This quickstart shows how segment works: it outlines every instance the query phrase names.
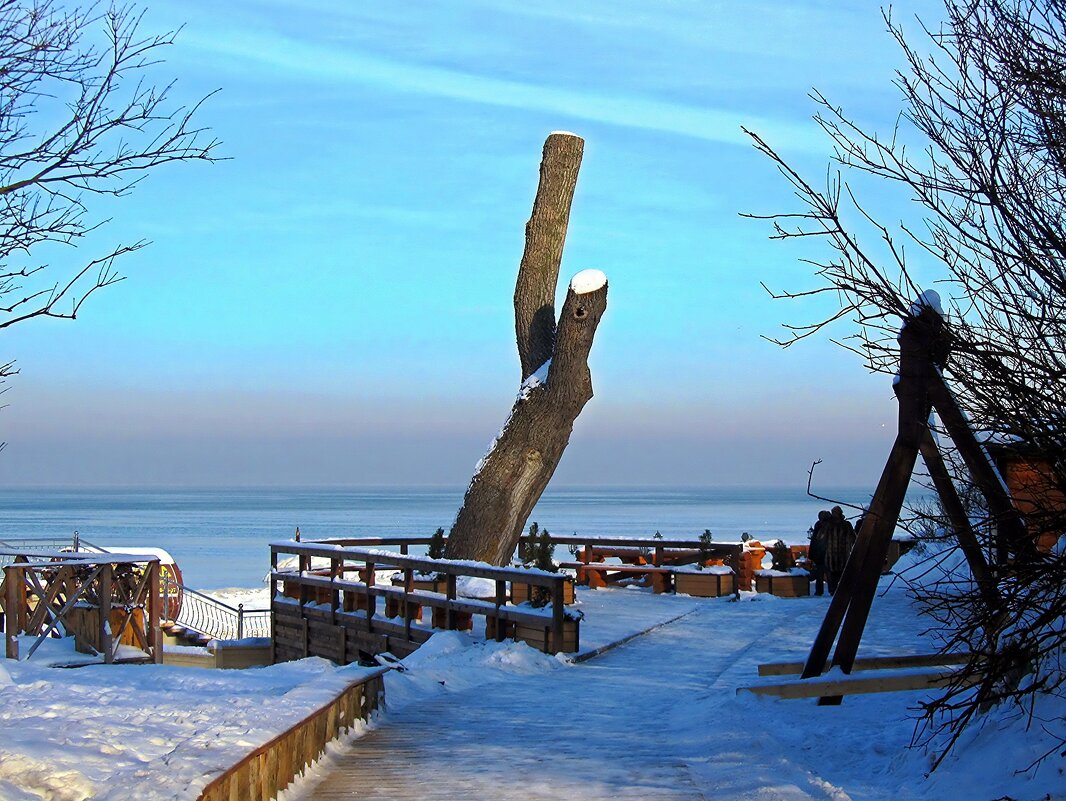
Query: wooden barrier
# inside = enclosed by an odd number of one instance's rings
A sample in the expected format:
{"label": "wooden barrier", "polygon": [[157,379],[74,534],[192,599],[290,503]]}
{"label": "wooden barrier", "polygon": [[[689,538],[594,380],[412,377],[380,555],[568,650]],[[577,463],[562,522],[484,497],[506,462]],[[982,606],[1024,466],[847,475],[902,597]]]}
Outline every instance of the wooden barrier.
{"label": "wooden barrier", "polygon": [[[485,616],[487,633],[499,641],[511,636],[549,652],[578,649],[580,613],[567,612],[563,601],[569,577],[558,573],[409,556],[392,552],[348,547],[334,541],[272,544],[272,621],[274,662],[318,656],[343,664],[367,659],[387,651],[403,659],[431,637],[433,629],[420,624],[422,607],[431,607],[436,627],[455,630],[468,628],[471,615]],[[508,605],[508,584],[516,582],[543,588],[550,603],[544,608]],[[458,579],[487,579],[493,583],[492,600],[458,597]],[[440,575],[436,587],[444,592],[415,589],[418,574]],[[397,570],[402,577],[399,585],[377,583],[377,569]],[[279,556],[296,555],[297,570],[279,569]]]}
{"label": "wooden barrier", "polygon": [[889,671],[882,675],[865,675],[855,676],[840,674],[834,677],[824,677],[737,688],[737,694],[747,692],[758,695],[767,695],[790,699],[832,697],[841,697],[847,695],[926,690],[958,685],[971,686],[981,681],[981,675],[962,677],[957,672],[938,669],[924,671],[894,672]]}
{"label": "wooden barrier", "polygon": [[253,751],[207,784],[198,797],[198,801],[270,801],[322,755],[328,744],[352,726],[356,720],[366,720],[381,704],[384,694],[383,675],[390,669],[382,667],[352,683],[332,700],[292,727]]}
{"label": "wooden barrier", "polygon": [[[74,636],[77,651],[102,655],[106,664],[114,661],[121,645],[132,645],[143,653],[137,659],[160,663],[162,659],[162,631],[160,625],[160,565],[157,557],[111,553],[23,552],[16,550],[0,550],[0,555],[13,557],[13,562],[4,566],[0,595],[5,635],[5,657],[13,659],[30,658],[44,640],[52,636]],[[19,655],[19,634],[36,636],[25,655]]]}
{"label": "wooden barrier", "polygon": [[[825,663],[825,671],[830,675],[804,679],[800,678],[737,688],[737,693],[746,692],[789,699],[835,697],[848,695],[923,690],[952,686],[972,686],[980,681],[980,671],[973,677],[964,677],[953,667],[966,664],[972,659],[972,655],[965,653],[943,653],[937,654],[902,655],[856,658],[852,670],[863,675],[855,676],[843,673],[828,673],[833,668],[830,662]],[[760,676],[800,676],[804,670],[805,662],[759,664],[758,671]]]}

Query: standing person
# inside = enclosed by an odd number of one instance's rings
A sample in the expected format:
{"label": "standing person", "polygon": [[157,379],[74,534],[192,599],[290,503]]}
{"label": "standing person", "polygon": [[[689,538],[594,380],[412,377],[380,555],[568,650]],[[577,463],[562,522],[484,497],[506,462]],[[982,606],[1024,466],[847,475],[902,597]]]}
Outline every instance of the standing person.
{"label": "standing person", "polygon": [[851,523],[845,519],[841,507],[836,506],[832,508],[830,520],[824,525],[826,543],[825,564],[828,575],[828,586],[829,594],[834,595],[855,541],[855,533]]}
{"label": "standing person", "polygon": [[826,551],[826,533],[832,514],[827,510],[819,511],[818,519],[810,530],[810,541],[808,556],[811,567],[811,572],[815,580],[815,595],[820,596],[824,594],[824,582],[826,575],[825,559]]}

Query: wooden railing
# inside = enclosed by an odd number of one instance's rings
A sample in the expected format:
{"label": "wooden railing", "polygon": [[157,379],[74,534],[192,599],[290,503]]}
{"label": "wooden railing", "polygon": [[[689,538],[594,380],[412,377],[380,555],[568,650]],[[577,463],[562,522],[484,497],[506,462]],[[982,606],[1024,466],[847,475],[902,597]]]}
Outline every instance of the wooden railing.
{"label": "wooden railing", "polygon": [[[656,538],[652,537],[618,537],[575,535],[551,535],[551,543],[568,546],[578,559],[584,561],[582,553],[593,560],[599,555],[613,556],[618,555],[634,556],[642,554],[649,564],[657,565],[674,564],[691,564],[702,559],[722,560],[731,567],[745,548],[744,542],[702,542],[698,540]],[[519,555],[529,541],[527,537],[523,537],[519,547]]]}
{"label": "wooden railing", "polygon": [[372,712],[380,706],[384,695],[383,675],[389,670],[382,668],[362,677],[348,686],[331,701],[254,751],[210,781],[198,796],[198,801],[270,801],[325,752],[326,745],[352,726],[356,720],[368,720]]}
{"label": "wooden railing", "polygon": [[146,660],[162,662],[162,634],[160,626],[160,594],[159,561],[156,557],[54,552],[35,552],[30,555],[17,550],[0,550],[0,556],[8,557],[13,561],[3,566],[3,581],[0,592],[6,643],[6,658],[20,659],[19,634],[36,636],[24,658],[30,658],[44,640],[52,636],[73,635],[79,650],[101,653],[106,663],[113,662],[120,645],[129,644],[141,650]]}
{"label": "wooden railing", "polygon": [[[722,559],[728,562],[742,552],[745,546],[740,542],[719,542],[703,543],[699,540],[646,537],[622,537],[591,535],[560,535],[550,534],[550,540],[553,544],[565,546],[578,546],[594,551],[598,549],[631,549],[649,554],[653,564],[663,564],[670,556],[682,557],[681,551],[690,562],[696,559],[695,553],[702,548],[709,558]],[[427,546],[433,538],[429,536],[376,536],[372,537],[346,537],[304,540],[304,544],[319,544],[361,548],[372,548],[384,546],[397,546],[403,556],[409,554],[410,546]],[[523,535],[519,541],[517,554],[520,559],[530,542],[530,535]]]}
{"label": "wooden railing", "polygon": [[[547,652],[577,651],[580,614],[566,612],[564,604],[567,576],[543,571],[414,557],[389,551],[350,547],[334,542],[272,543],[272,624],[275,662],[315,655],[345,664],[388,651],[402,658],[416,649],[431,636],[435,628],[420,624],[422,608],[432,609],[434,627],[448,629],[468,629],[472,615],[486,617],[486,636],[499,640],[510,638],[521,639]],[[510,582],[541,588],[548,603],[544,608],[508,605]],[[466,577],[492,580],[494,589],[490,598],[459,597],[458,582]],[[397,584],[382,584],[377,582],[378,570],[397,571]],[[297,558],[294,569],[278,568],[286,556]],[[420,582],[417,574],[426,574],[427,582]]]}

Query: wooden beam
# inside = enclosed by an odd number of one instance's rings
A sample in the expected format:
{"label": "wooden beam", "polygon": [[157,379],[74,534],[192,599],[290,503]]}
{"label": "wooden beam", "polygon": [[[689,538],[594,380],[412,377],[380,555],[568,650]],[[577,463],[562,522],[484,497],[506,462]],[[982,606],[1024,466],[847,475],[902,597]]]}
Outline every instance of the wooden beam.
{"label": "wooden beam", "polygon": [[161,566],[158,559],[153,559],[148,566],[149,579],[147,605],[146,625],[150,636],[153,662],[161,665],[163,661],[163,635],[161,627],[161,611],[162,607],[161,586]]}
{"label": "wooden beam", "polygon": [[[48,638],[52,631],[63,622],[67,614],[74,606],[85,591],[103,570],[104,565],[96,565],[88,576],[71,595],[63,606],[55,615],[44,631],[39,634],[27,653],[26,659],[29,659],[44,640]],[[31,569],[27,564],[23,569]]]}
{"label": "wooden beam", "polygon": [[[854,662],[853,671],[873,670],[884,669],[960,665],[968,662],[972,655],[964,653],[905,655],[857,658]],[[801,675],[805,662],[784,662],[782,663],[767,663],[758,665],[758,675],[763,676],[792,675]],[[831,662],[826,662],[825,671],[831,669]]]}
{"label": "wooden beam", "polygon": [[110,619],[112,600],[112,590],[113,566],[109,563],[99,567],[98,590],[99,616],[99,640],[105,664],[111,664],[114,659],[114,650],[112,642],[112,633]]}
{"label": "wooden beam", "polygon": [[931,431],[927,429],[920,446],[920,451],[935,488],[965,557],[985,601],[993,609],[998,609],[1001,605],[1001,598],[979,543]]}
{"label": "wooden beam", "polygon": [[[800,680],[738,688],[736,693],[749,692],[759,695],[767,695],[789,699],[839,697],[849,695],[933,689],[948,686],[961,681],[954,671],[930,670],[857,677],[842,675],[830,679],[814,680]],[[966,685],[977,684],[982,679],[979,675],[966,678]]]}
{"label": "wooden beam", "polygon": [[19,596],[18,591],[22,581],[20,568],[16,565],[9,565],[4,567],[5,584],[5,637],[6,641],[5,656],[9,659],[19,660],[18,627],[19,616],[18,612]]}
{"label": "wooden beam", "polygon": [[[1035,544],[1027,535],[1024,523],[1013,503],[1001,477],[984,447],[978,442],[965,415],[947,386],[940,371],[930,364],[928,370],[928,389],[930,398],[943,424],[963,458],[972,479],[987,501],[989,510],[1003,537],[1015,553],[1030,556],[1035,553]],[[1006,549],[1001,544],[999,562],[1006,561]]]}
{"label": "wooden beam", "polygon": [[[897,436],[863,525],[825,617],[811,649],[803,673],[803,678],[811,678],[821,674],[842,624],[851,611],[857,590],[863,583],[876,585],[898,516],[914,464],[917,458],[918,448],[909,444],[902,437]],[[860,624],[853,622],[852,629],[857,629],[859,638],[869,610],[868,601]],[[875,545],[875,536],[881,538]],[[871,600],[874,593],[868,593]]]}

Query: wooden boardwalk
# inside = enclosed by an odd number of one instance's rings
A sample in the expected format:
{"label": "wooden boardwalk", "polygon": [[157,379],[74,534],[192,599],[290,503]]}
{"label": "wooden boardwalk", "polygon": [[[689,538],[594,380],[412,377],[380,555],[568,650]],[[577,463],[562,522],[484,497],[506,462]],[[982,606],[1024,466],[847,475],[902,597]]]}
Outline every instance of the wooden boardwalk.
{"label": "wooden boardwalk", "polygon": [[[537,676],[446,695],[390,715],[382,726],[355,742],[351,751],[336,759],[336,767],[309,796],[317,800],[401,801],[474,801],[514,797],[534,801],[538,799],[663,799],[667,801],[701,801],[704,797],[696,788],[683,763],[661,753],[654,710],[664,686],[641,678],[648,693],[633,703],[634,676],[628,675],[636,666],[608,655],[602,661]],[[587,708],[581,709],[572,690],[589,691]],[[596,739],[596,751],[589,751],[586,740],[591,736]]]}
{"label": "wooden boardwalk", "polygon": [[[820,707],[808,702],[772,702],[735,689],[753,683],[765,658],[805,654],[828,606],[828,598],[785,598],[757,598],[741,604],[714,598],[686,615],[591,661],[547,672],[500,674],[501,680],[472,687],[460,675],[448,680],[454,684],[416,704],[388,710],[375,729],[325,758],[316,775],[295,791],[292,800],[429,801],[595,801],[728,799],[732,801],[884,801],[923,796],[908,785],[902,796],[887,764],[910,743],[910,726],[879,725],[879,717],[905,715],[906,698],[888,707],[873,695],[856,695],[840,707]],[[872,655],[898,652],[901,638],[921,639],[926,623],[911,611],[904,592],[883,599],[868,639]],[[409,676],[388,676],[399,688],[408,677],[433,682],[432,664],[414,665]],[[885,770],[856,770],[856,762],[873,753],[885,756]]]}
{"label": "wooden boardwalk", "polygon": [[[737,675],[754,676],[755,642],[778,628],[773,622],[760,631],[734,626],[732,638],[714,624],[722,607],[683,618],[585,664],[439,695],[428,701],[388,713],[377,729],[352,742],[348,751],[331,757],[332,767],[318,784],[300,797],[320,801],[486,801],[558,799],[699,801],[720,797],[721,791],[747,785],[754,772],[737,748],[735,733],[724,719],[720,731],[708,732],[717,745],[708,755],[708,741],[679,743],[675,727],[685,726],[692,703],[732,699]],[[687,766],[695,759],[706,762],[710,753],[718,775],[713,787],[701,787]],[[823,609],[821,603],[802,610],[814,622]],[[744,612],[743,605],[730,605],[729,612]],[[781,628],[796,622],[790,617]]]}

